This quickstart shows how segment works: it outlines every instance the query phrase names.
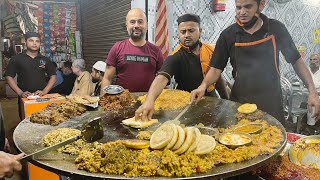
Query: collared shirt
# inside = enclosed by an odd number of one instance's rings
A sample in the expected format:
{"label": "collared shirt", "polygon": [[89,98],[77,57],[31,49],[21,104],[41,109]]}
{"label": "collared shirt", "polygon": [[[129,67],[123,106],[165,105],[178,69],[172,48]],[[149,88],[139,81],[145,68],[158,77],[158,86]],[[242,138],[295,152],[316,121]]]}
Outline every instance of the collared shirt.
{"label": "collared shirt", "polygon": [[50,60],[46,57],[39,54],[34,58],[33,58],[26,54],[26,51],[13,57],[12,58],[9,62],[7,69],[5,73],[5,76],[9,76],[14,78],[17,74],[18,75],[17,80],[17,84],[19,88],[23,91],[28,91],[32,93],[38,90],[42,90],[46,87],[47,83],[49,77],[56,74],[55,69],[55,68]]}
{"label": "collared shirt", "polygon": [[315,86],[317,89],[320,88],[320,68],[319,70],[314,73],[313,74],[310,70],[312,77],[312,78],[314,82]]}
{"label": "collared shirt", "polygon": [[88,95],[90,96],[93,92],[93,85],[90,73],[87,71],[85,71],[81,73],[80,76],[78,76],[74,83],[74,86],[72,91],[71,94],[84,95]]}

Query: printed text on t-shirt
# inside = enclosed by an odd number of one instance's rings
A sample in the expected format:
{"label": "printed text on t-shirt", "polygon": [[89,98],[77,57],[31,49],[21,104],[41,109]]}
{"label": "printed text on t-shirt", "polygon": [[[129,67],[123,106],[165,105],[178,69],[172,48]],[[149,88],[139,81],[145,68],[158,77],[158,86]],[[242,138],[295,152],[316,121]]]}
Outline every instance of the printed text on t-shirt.
{"label": "printed text on t-shirt", "polygon": [[125,56],[125,60],[128,61],[132,62],[145,63],[150,63],[150,56],[146,56],[136,55],[126,54]]}

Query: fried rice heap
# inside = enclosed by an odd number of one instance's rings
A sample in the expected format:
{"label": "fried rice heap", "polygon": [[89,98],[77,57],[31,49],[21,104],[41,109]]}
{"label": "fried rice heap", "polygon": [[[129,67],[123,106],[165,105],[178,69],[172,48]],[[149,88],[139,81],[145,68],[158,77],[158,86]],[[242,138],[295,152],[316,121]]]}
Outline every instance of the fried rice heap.
{"label": "fried rice heap", "polygon": [[[231,149],[217,142],[216,148],[211,153],[203,155],[196,155],[192,152],[188,152],[180,155],[176,154],[170,150],[166,149],[162,150],[153,150],[149,149],[136,150],[128,148],[119,141],[111,142],[97,146],[97,147],[81,151],[75,161],[77,168],[83,170],[94,173],[100,172],[101,173],[123,175],[131,177],[150,176],[175,176],[182,177],[189,176],[193,173],[206,172],[213,167],[219,164],[232,163],[240,162],[251,159],[260,155],[274,153],[277,147],[279,147],[284,139],[280,129],[274,126],[269,125],[266,121],[260,120],[255,121],[255,123],[262,123],[264,128],[261,133],[253,135],[253,141],[252,145],[239,147],[235,149]],[[241,120],[237,126],[253,122],[247,120]],[[226,129],[222,129],[226,132],[231,131],[232,127]]]}
{"label": "fried rice heap", "polygon": [[[155,107],[154,107],[156,111],[159,110],[172,110],[181,109],[185,107],[189,102],[190,104],[190,93],[186,91],[173,89],[164,89],[155,102]],[[144,103],[147,95],[143,95],[145,96],[141,96],[137,99],[142,103]]]}
{"label": "fried rice heap", "polygon": [[[46,135],[43,137],[42,142],[46,147],[54,145],[67,139],[72,137],[77,136],[81,134],[81,131],[76,129],[66,128],[60,128],[50,132]],[[68,154],[77,155],[82,150],[96,147],[99,143],[97,142],[91,143],[87,143],[81,139],[78,140],[70,144],[64,146],[56,150],[59,152],[67,153]]]}

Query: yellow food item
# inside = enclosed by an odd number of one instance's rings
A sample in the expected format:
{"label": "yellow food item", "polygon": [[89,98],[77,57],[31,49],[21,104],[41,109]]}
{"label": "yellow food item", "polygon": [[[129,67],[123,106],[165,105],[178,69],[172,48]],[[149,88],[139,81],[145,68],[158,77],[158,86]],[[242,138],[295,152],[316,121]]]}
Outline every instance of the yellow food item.
{"label": "yellow food item", "polygon": [[235,132],[251,133],[253,133],[258,131],[263,127],[261,126],[260,126],[256,124],[257,125],[253,124],[247,124],[249,125],[245,125],[235,128]]}
{"label": "yellow food item", "polygon": [[257,108],[256,104],[252,104],[247,103],[243,104],[240,106],[239,106],[237,110],[238,110],[238,112],[246,114],[249,114],[254,112],[258,109]]}
{"label": "yellow food item", "polygon": [[153,131],[148,131],[150,130],[146,131],[139,131],[138,135],[136,137],[137,139],[144,140],[150,140],[151,137],[153,133]]}
{"label": "yellow food item", "polygon": [[153,133],[150,139],[150,147],[153,149],[161,149],[167,146],[171,140],[174,134],[174,130],[173,129],[175,125],[173,124],[163,124]]}
{"label": "yellow food item", "polygon": [[146,128],[156,123],[158,123],[158,120],[157,119],[153,119],[145,121],[140,119],[141,120],[136,120],[135,117],[131,117],[133,118],[126,119],[122,121],[122,125],[123,124],[127,126],[139,129],[144,128]]}
{"label": "yellow food item", "polygon": [[184,142],[180,148],[175,151],[173,151],[177,154],[181,154],[187,151],[192,144],[195,140],[195,135],[194,128],[190,127],[187,127],[184,129],[186,133],[186,138]]}
{"label": "yellow food item", "polygon": [[[280,146],[280,143],[284,138],[280,129],[274,126],[269,125],[266,121],[259,120],[254,122],[263,124],[263,131],[259,134],[252,135],[253,139],[252,145],[248,146],[242,146],[235,149],[231,149],[217,142],[215,147],[210,153],[201,155],[196,155],[197,150],[208,149],[199,147],[200,145],[205,146],[212,143],[201,143],[201,141],[209,142],[211,140],[205,140],[210,137],[203,138],[203,134],[195,152],[187,152],[180,155],[176,154],[171,150],[167,149],[159,150],[146,149],[136,150],[128,148],[119,141],[110,142],[89,150],[82,151],[75,161],[78,169],[84,170],[90,172],[123,175],[129,177],[152,177],[157,176],[174,177],[185,177],[200,172],[204,173],[213,168],[216,164],[235,163],[241,162],[255,157],[260,155],[274,153],[276,148]],[[245,121],[241,120],[236,126],[250,123],[250,121]]]}
{"label": "yellow food item", "polygon": [[241,145],[246,144],[250,142],[251,142],[251,140],[248,136],[241,134],[226,134],[221,136],[219,141],[224,144],[227,145]]}
{"label": "yellow food item", "polygon": [[[42,142],[45,146],[51,146],[68,139],[72,137],[77,136],[81,134],[81,131],[76,129],[66,128],[60,128],[50,132],[46,135],[43,137]],[[95,147],[100,144],[97,142],[91,143],[87,143],[81,139],[78,140],[70,144],[64,146],[58,149],[57,151],[69,154],[79,154],[80,151],[84,149],[88,149],[94,147]]]}
{"label": "yellow food item", "polygon": [[[190,104],[190,93],[186,91],[169,89],[164,89],[155,102],[155,107],[154,107],[156,111],[161,110],[172,110],[181,109],[187,105],[189,102]],[[142,96],[141,96],[137,99],[142,103],[144,103],[146,98],[146,95]]]}
{"label": "yellow food item", "polygon": [[67,99],[75,103],[82,104],[93,104],[98,102],[99,101],[99,97],[92,97],[88,95],[82,95],[82,96],[74,94],[70,94],[69,96],[66,96]]}
{"label": "yellow food item", "polygon": [[212,136],[206,135],[201,135],[200,138],[199,142],[194,152],[195,154],[199,155],[208,154],[213,151],[216,146],[216,142],[214,138]]}
{"label": "yellow food item", "polygon": [[194,141],[188,149],[187,152],[192,152],[197,148],[198,144],[200,141],[201,137],[201,133],[199,129],[198,128],[194,128],[195,138],[195,140]]}
{"label": "yellow food item", "polygon": [[178,131],[178,130],[176,125],[172,125],[173,132],[173,136],[170,142],[169,143],[166,147],[167,149],[171,149],[176,143],[178,139],[179,134]]}
{"label": "yellow food item", "polygon": [[126,147],[134,149],[144,149],[149,147],[149,141],[144,140],[132,139],[126,139],[128,140],[123,140],[121,141]]}
{"label": "yellow food item", "polygon": [[178,131],[178,139],[174,146],[173,146],[172,150],[176,150],[181,147],[182,144],[184,143],[186,136],[184,129],[179,125],[176,125],[176,127]]}

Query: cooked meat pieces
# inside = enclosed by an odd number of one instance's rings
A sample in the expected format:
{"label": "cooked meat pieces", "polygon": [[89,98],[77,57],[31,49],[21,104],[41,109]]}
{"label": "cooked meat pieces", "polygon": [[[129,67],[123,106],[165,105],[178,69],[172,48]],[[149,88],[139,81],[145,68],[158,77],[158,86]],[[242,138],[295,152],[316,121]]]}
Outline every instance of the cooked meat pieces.
{"label": "cooked meat pieces", "polygon": [[265,114],[265,113],[259,110],[256,110],[255,112],[248,114],[241,113],[237,112],[236,115],[235,115],[238,120],[246,119],[251,120],[256,120],[263,119],[263,117]]}
{"label": "cooked meat pieces", "polygon": [[69,119],[82,114],[87,110],[84,106],[85,105],[75,103],[68,101],[66,101],[66,102],[58,104],[57,103],[53,103],[49,105],[44,109],[40,111],[33,113],[30,118],[30,121],[35,123],[52,125],[55,126]]}
{"label": "cooked meat pieces", "polygon": [[133,105],[134,101],[133,97],[131,96],[129,91],[126,89],[120,94],[114,95],[106,94],[102,97],[100,98],[99,105],[103,107],[105,111],[117,111]]}

